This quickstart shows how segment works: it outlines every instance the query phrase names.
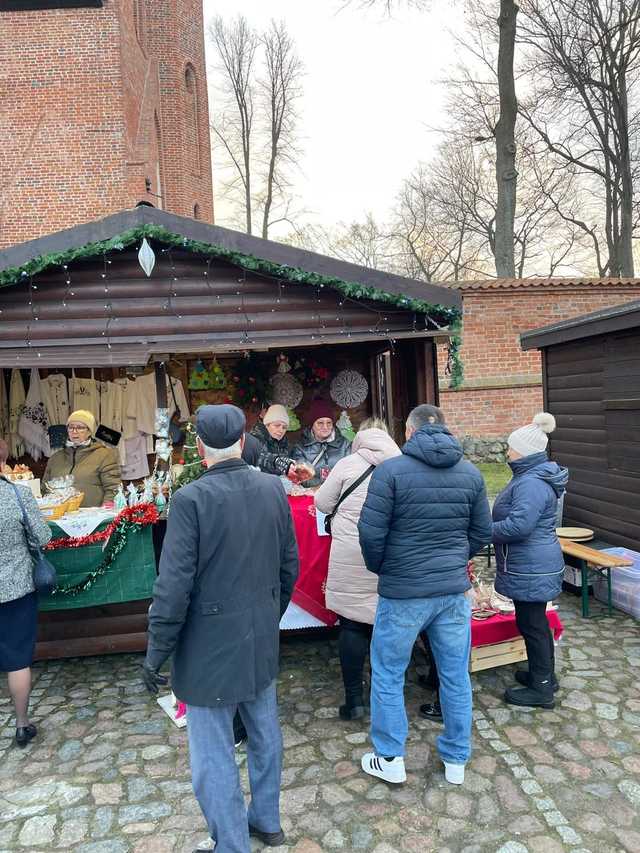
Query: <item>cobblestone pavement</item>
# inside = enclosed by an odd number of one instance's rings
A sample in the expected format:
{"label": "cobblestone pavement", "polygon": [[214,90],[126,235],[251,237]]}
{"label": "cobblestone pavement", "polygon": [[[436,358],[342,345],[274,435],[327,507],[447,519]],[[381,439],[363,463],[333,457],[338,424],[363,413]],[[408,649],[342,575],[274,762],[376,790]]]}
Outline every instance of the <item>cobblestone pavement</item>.
{"label": "cobblestone pavement", "polygon": [[[560,609],[567,629],[559,651],[558,672],[562,686],[555,711],[515,710],[502,704],[502,692],[512,681],[513,666],[474,675],[474,754],[462,789],[446,785],[434,745],[439,726],[416,718],[417,705],[429,698],[416,683],[416,668],[411,669],[406,693],[411,725],[407,754],[408,784],[394,789],[363,775],[358,764],[368,737],[364,725],[336,720],[341,688],[335,642],[322,635],[286,638],[283,644],[280,701],[286,749],[282,799],[283,822],[289,849],[301,853],[350,850],[378,853],[440,851],[520,853],[640,851],[640,692],[636,681],[640,666],[639,624],[619,613],[613,620],[581,620],[576,599],[563,595]],[[208,834],[191,790],[185,732],[174,727],[139,684],[139,655],[122,655],[37,665],[32,709],[42,735],[23,752],[14,746],[6,687],[0,688],[0,850],[44,851],[59,850],[87,853],[178,853],[191,850]],[[245,754],[238,754],[246,787]]]}

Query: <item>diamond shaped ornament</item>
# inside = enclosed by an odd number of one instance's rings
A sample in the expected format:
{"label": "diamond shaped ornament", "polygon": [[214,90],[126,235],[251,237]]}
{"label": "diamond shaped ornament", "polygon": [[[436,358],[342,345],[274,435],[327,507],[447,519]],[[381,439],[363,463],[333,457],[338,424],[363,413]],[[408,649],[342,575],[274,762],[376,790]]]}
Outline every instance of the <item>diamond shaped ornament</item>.
{"label": "diamond shaped ornament", "polygon": [[143,239],[138,254],[138,258],[140,265],[148,278],[151,274],[155,265],[156,259],[155,253],[145,237]]}

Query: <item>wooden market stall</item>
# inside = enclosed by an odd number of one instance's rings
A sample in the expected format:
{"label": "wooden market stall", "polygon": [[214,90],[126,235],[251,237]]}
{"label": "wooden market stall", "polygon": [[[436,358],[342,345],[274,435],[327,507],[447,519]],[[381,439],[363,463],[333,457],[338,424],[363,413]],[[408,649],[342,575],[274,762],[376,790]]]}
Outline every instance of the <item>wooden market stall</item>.
{"label": "wooden market stall", "polygon": [[564,507],[563,525],[574,525],[594,529],[596,537],[613,545],[640,551],[640,300],[596,312],[525,333],[520,338],[524,350],[536,348],[542,351],[544,405],[557,419],[557,429],[550,437],[550,453],[557,462],[570,468],[570,477]]}
{"label": "wooden market stall", "polygon": [[[163,371],[187,386],[199,362],[216,363],[228,378],[227,387],[190,390],[187,401],[192,412],[200,403],[232,400],[246,409],[250,425],[257,416],[257,399],[246,384],[248,363],[259,382],[270,379],[283,355],[295,366],[304,388],[297,412],[302,423],[311,399],[331,377],[346,369],[357,372],[369,383],[366,399],[348,411],[355,427],[370,413],[384,417],[400,441],[407,413],[420,402],[438,403],[435,341],[448,337],[450,327],[460,319],[458,292],[366,268],[145,207],[141,207],[0,251],[0,365],[8,385],[10,369],[21,371],[25,381],[34,367],[42,377],[55,373],[105,382],[156,373],[157,406],[169,405]],[[48,657],[144,649],[146,616],[151,588],[150,555],[151,530],[139,530],[137,557],[120,554],[111,569],[136,574],[126,583],[111,583],[101,599],[98,589],[90,600],[48,602],[41,615],[38,655]],[[72,583],[83,573],[79,566]]]}

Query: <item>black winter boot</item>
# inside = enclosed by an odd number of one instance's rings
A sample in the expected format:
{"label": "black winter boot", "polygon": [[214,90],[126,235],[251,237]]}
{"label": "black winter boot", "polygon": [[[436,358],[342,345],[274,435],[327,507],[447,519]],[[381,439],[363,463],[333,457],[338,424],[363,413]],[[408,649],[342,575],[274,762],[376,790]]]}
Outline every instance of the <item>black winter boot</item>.
{"label": "black winter boot", "polygon": [[369,713],[369,708],[365,705],[362,697],[347,700],[347,702],[339,707],[339,718],[346,721],[360,719]]}
{"label": "black winter boot", "polygon": [[[515,680],[520,684],[526,686],[530,686],[530,673],[526,670],[519,670],[515,672]],[[561,688],[554,672],[551,677],[551,683],[553,692],[555,693]]]}
{"label": "black winter boot", "polygon": [[539,707],[547,709],[553,709],[555,705],[550,677],[543,680],[538,680],[523,688],[509,688],[505,691],[504,698],[508,704],[525,707]]}

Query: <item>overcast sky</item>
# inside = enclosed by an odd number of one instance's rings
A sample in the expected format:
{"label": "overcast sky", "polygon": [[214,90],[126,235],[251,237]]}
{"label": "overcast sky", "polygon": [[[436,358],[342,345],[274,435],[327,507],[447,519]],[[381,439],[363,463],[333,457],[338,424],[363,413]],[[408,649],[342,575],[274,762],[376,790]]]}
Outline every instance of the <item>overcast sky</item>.
{"label": "overcast sky", "polygon": [[[438,83],[455,60],[453,40],[446,30],[462,26],[461,4],[441,2],[429,13],[400,9],[391,20],[381,16],[381,12],[354,8],[341,9],[338,0],[204,0],[205,24],[217,13],[228,19],[242,13],[258,29],[271,18],[284,19],[306,67],[301,123],[303,157],[296,187],[311,218],[322,225],[359,220],[370,210],[378,219],[385,219],[402,180],[420,160],[427,160],[439,139],[428,127],[441,125],[443,92]],[[216,196],[216,221],[225,225],[225,209]],[[209,50],[209,84],[216,83]],[[214,159],[214,180],[220,179]]]}

